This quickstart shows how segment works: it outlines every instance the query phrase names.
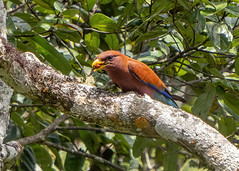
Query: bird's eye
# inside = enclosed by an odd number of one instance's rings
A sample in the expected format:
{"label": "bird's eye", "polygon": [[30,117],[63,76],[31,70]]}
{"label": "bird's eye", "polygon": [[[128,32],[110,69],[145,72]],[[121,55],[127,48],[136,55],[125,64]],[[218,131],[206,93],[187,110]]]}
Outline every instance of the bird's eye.
{"label": "bird's eye", "polygon": [[116,56],[111,55],[107,57],[107,60],[111,60]]}

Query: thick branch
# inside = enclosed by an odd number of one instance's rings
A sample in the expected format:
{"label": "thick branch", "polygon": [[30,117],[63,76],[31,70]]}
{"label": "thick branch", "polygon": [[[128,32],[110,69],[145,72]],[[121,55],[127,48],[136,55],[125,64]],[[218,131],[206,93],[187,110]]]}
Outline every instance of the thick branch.
{"label": "thick branch", "polygon": [[0,146],[3,142],[3,140],[6,135],[6,129],[7,131],[10,116],[9,113],[9,106],[10,102],[13,92],[13,90],[9,87],[1,80],[0,81]]}
{"label": "thick branch", "polygon": [[161,137],[176,142],[202,158],[213,168],[217,170],[234,170],[239,167],[239,150],[234,146],[216,130],[208,125],[198,118],[190,114],[180,110],[153,100],[147,96],[143,97],[132,93],[125,93],[115,94],[109,93],[88,85],[80,84],[76,79],[61,74],[50,67],[42,63],[31,53],[25,53],[21,54],[3,40],[0,43],[0,75],[5,82],[17,91],[38,102],[52,106],[70,115],[85,121],[113,128],[116,130],[144,136],[157,138]]}
{"label": "thick branch", "polygon": [[[0,81],[0,170],[2,170],[6,169],[10,166],[11,166],[14,161],[12,160],[14,157],[14,160],[19,153],[17,152],[20,151],[21,147],[19,146],[16,148],[13,147],[16,142],[5,144],[3,144],[3,140],[6,135],[6,130],[7,130],[10,117],[9,114],[9,106],[10,102],[13,92],[14,91],[1,80]],[[7,32],[6,25],[6,11],[4,8],[3,3],[4,2],[0,1],[0,37],[6,38],[6,30]],[[7,162],[5,161],[8,160]]]}
{"label": "thick branch", "polygon": [[[12,161],[12,156],[14,156],[16,157],[21,148],[21,147],[16,148],[12,148],[11,144],[3,144],[3,140],[6,135],[7,130],[9,122],[10,117],[9,112],[9,106],[10,102],[13,92],[13,90],[9,87],[1,80],[0,81],[0,170],[2,170],[6,168],[10,165],[11,167]],[[3,165],[3,161],[5,161],[8,160],[8,162],[5,162]]]}

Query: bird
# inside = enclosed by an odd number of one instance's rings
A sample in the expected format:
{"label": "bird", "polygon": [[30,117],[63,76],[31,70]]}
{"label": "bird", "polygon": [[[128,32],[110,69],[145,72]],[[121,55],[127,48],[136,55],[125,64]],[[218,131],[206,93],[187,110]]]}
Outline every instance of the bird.
{"label": "bird", "polygon": [[93,61],[92,66],[94,72],[100,70],[105,70],[113,82],[115,84],[124,92],[132,91],[136,92],[141,95],[147,94],[149,96],[154,99],[175,107],[178,108],[177,104],[171,96],[165,85],[152,69],[142,62],[129,57],[117,51],[113,50],[109,50],[101,53],[97,56],[97,58]]}

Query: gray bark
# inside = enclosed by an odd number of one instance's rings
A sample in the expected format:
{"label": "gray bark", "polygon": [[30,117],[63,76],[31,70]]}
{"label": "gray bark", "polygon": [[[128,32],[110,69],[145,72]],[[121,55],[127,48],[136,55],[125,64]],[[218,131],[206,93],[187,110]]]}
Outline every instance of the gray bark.
{"label": "gray bark", "polygon": [[[9,108],[10,102],[13,92],[14,91],[1,80],[0,81],[0,170],[3,170],[3,168],[6,168],[7,163],[3,164],[7,157],[10,160],[8,161],[12,161],[12,159],[16,158],[15,154],[17,154],[18,155],[21,150],[19,150],[20,146],[18,145],[16,145],[16,147],[18,151],[15,149],[13,144],[15,144],[14,142],[9,143],[7,144],[3,144],[3,140],[6,135],[6,133],[8,126],[10,117],[9,114]],[[0,1],[0,37],[6,38],[6,12],[4,8],[3,3],[4,2]],[[12,152],[12,149],[14,149],[14,152]]]}

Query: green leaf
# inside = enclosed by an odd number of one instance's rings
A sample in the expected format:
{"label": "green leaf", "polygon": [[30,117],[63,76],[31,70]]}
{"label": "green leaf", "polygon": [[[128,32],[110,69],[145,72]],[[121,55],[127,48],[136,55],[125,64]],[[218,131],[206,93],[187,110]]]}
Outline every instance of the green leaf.
{"label": "green leaf", "polygon": [[210,5],[214,7],[215,8],[216,8],[214,4],[208,0],[202,0],[202,3],[203,1],[206,5]]}
{"label": "green leaf", "polygon": [[79,33],[75,31],[70,30],[66,31],[64,31],[60,29],[60,30],[55,31],[55,35],[56,33],[58,37],[62,40],[67,41],[71,41],[76,43],[80,42],[81,38],[82,39]]}
{"label": "green leaf", "polygon": [[54,165],[57,166],[58,169],[60,170],[64,170],[63,167],[63,161],[61,161],[65,159],[65,155],[63,154],[66,152],[61,153],[60,150],[58,153],[58,150],[52,147],[48,146],[49,150],[52,150],[50,151],[54,154],[50,154],[55,156]]}
{"label": "green leaf", "polygon": [[85,0],[87,1],[83,1],[87,3],[86,7],[84,8],[88,10],[89,10],[93,8],[93,7],[96,3],[96,0]]}
{"label": "green leaf", "polygon": [[141,35],[136,39],[136,43],[139,43],[143,41],[155,38],[163,35],[167,33],[168,32],[167,30],[162,28],[161,30],[147,32]]}
{"label": "green leaf", "polygon": [[113,1],[111,0],[101,0],[100,3],[103,4],[107,4]]}
{"label": "green leaf", "polygon": [[214,47],[217,51],[222,53],[227,52],[230,48],[232,44],[233,36],[231,32],[229,30],[228,26],[225,24],[220,24],[216,23],[208,22],[206,27],[208,32],[209,38],[212,42]]}
{"label": "green leaf", "polygon": [[94,48],[99,48],[100,44],[100,40],[99,35],[97,32],[92,32],[85,35],[85,43],[87,46],[96,47]]}
{"label": "green leaf", "polygon": [[53,24],[55,25],[51,27],[53,27],[59,29],[57,30],[62,30],[68,32],[72,32],[70,33],[77,31],[81,33],[81,35],[83,35],[83,31],[82,28],[77,25],[70,23],[63,23],[61,24]]}
{"label": "green leaf", "polygon": [[51,45],[50,45],[48,41],[43,38],[39,36],[33,36],[35,37],[27,38],[27,39],[35,44],[36,48],[36,49],[38,52],[40,54],[53,66],[58,70],[60,70],[62,73],[67,74],[71,71],[72,68],[68,61],[64,58],[64,56],[60,53]]}
{"label": "green leaf", "polygon": [[200,33],[204,31],[206,24],[206,19],[202,14],[201,16],[200,10],[196,10],[193,14],[193,21],[195,21],[195,22],[194,26],[195,30],[196,33]]}
{"label": "green leaf", "polygon": [[107,16],[103,14],[99,13],[97,13],[93,15],[90,19],[90,25],[94,28],[99,29],[101,31],[109,32],[111,33],[117,30],[117,26],[116,22]]}
{"label": "green leaf", "polygon": [[229,113],[239,122],[239,108],[238,110],[239,103],[239,99],[234,95],[230,93],[226,93],[222,92],[224,93],[219,93],[218,103],[219,101],[219,103],[223,108],[225,110]]}
{"label": "green leaf", "polygon": [[133,156],[136,158],[141,156],[142,155],[145,148],[152,140],[148,139],[149,138],[140,137],[136,137],[136,139],[133,146]]}
{"label": "green leaf", "polygon": [[67,17],[72,18],[76,16],[78,13],[79,15],[79,9],[68,9],[63,12],[62,13],[64,17]]}
{"label": "green leaf", "polygon": [[108,45],[110,49],[114,49],[117,50],[118,49],[119,41],[116,35],[114,34],[106,34],[106,37],[104,39]]}
{"label": "green leaf", "polygon": [[231,14],[237,16],[235,17],[239,17],[239,7],[237,6],[227,6],[225,9],[225,11]]}
{"label": "green leaf", "polygon": [[34,151],[38,165],[44,170],[50,170],[48,171],[52,170],[54,169],[51,169],[52,161],[52,159],[50,155],[46,149],[39,145],[33,145],[32,148]]}
{"label": "green leaf", "polygon": [[11,119],[18,125],[22,128],[24,129],[22,130],[24,135],[27,136],[31,136],[35,134],[34,129],[34,127],[33,126],[29,124],[27,125],[25,124],[23,119],[20,117],[18,113],[14,112],[12,112],[11,115]]}
{"label": "green leaf", "polygon": [[20,5],[21,3],[21,1],[19,0],[9,0],[9,1],[14,3],[15,4]]}
{"label": "green leaf", "polygon": [[55,0],[52,1],[48,0],[33,0],[35,3],[43,7],[44,8],[48,9],[49,10],[53,10],[53,2],[54,4]]}
{"label": "green leaf", "polygon": [[235,62],[235,71],[237,74],[238,76],[239,74],[239,58],[237,58]]}
{"label": "green leaf", "polygon": [[[174,3],[173,1],[163,0],[158,0],[154,1],[154,2],[152,6],[153,9],[152,10],[159,14],[160,13],[164,13],[168,11],[169,11],[174,8]],[[151,16],[155,14],[156,13],[152,14],[151,15]]]}
{"label": "green leaf", "polygon": [[79,156],[69,153],[67,153],[64,166],[66,171],[77,171],[82,170],[83,165],[84,167],[85,157]]}
{"label": "green leaf", "polygon": [[[82,54],[80,54],[75,57],[77,58],[81,65],[91,67],[92,65],[92,61],[90,60],[86,61],[85,57],[86,59],[86,55]],[[73,67],[78,68],[79,68],[79,65],[76,65],[74,61],[75,66]]]}
{"label": "green leaf", "polygon": [[159,49],[163,52],[166,56],[169,55],[170,51],[169,47],[164,43],[162,42],[158,42]]}
{"label": "green leaf", "polygon": [[[84,130],[79,130],[76,132],[78,132],[80,139],[85,145],[86,146],[88,151],[93,154],[96,153],[100,145],[100,141],[99,136],[97,136],[95,132],[88,131]],[[74,119],[74,122],[76,126],[86,126],[83,122],[77,121],[79,120]]]}
{"label": "green leaf", "polygon": [[26,22],[20,18],[15,16],[13,16],[12,19],[14,22],[15,25],[18,31],[19,29],[22,33],[23,32],[31,30],[31,26]]}
{"label": "green leaf", "polygon": [[190,11],[191,9],[190,10],[191,7],[190,2],[186,0],[180,0],[177,2],[187,10]]}
{"label": "green leaf", "polygon": [[208,171],[207,169],[199,169],[198,161],[194,159],[188,159],[183,165],[180,170],[181,171],[205,171],[203,170]]}
{"label": "green leaf", "polygon": [[21,136],[20,128],[11,120],[10,120],[6,134],[5,139],[4,137],[4,142],[8,142],[11,141],[18,139],[20,139],[22,135]]}
{"label": "green leaf", "polygon": [[138,58],[139,61],[146,63],[150,63],[155,62],[159,60],[159,57],[163,56],[163,53],[161,51],[157,50],[152,50],[152,51],[141,53],[140,52],[140,56]]}
{"label": "green leaf", "polygon": [[215,67],[216,65],[216,60],[214,56],[215,55],[213,55],[210,53],[205,53],[204,56],[205,56],[207,61],[210,65],[211,67]]}
{"label": "green leaf", "polygon": [[26,147],[23,149],[23,153],[21,155],[21,161],[20,159],[21,163],[20,163],[21,165],[21,170],[27,171],[31,171],[36,170],[36,159],[33,151],[30,147]]}
{"label": "green leaf", "polygon": [[218,69],[214,68],[209,68],[210,73],[211,73],[216,76],[220,78],[224,78],[224,77]]}
{"label": "green leaf", "polygon": [[211,15],[215,14],[219,12],[225,8],[227,7],[227,3],[225,2],[216,2],[213,4],[212,2],[210,5],[206,5],[206,6],[205,10],[201,11],[201,14],[205,16],[210,15]]}
{"label": "green leaf", "polygon": [[219,132],[223,134],[224,136],[228,136],[236,132],[237,128],[236,124],[236,120],[235,119],[231,117],[226,117],[228,118],[221,118],[218,123],[219,125]]}
{"label": "green leaf", "polygon": [[182,64],[191,65],[189,64],[191,63],[187,60],[180,59],[182,60],[179,61],[183,62],[183,64],[180,63],[174,63],[174,66],[176,70],[178,76],[182,76],[186,74],[191,74],[189,73],[195,74],[193,70],[187,67],[183,67],[185,66]]}
{"label": "green leaf", "polygon": [[158,61],[156,57],[151,56],[147,56],[145,57],[139,57],[138,60],[142,62],[147,63],[157,62]]}
{"label": "green leaf", "polygon": [[129,0],[115,0],[116,4],[119,6],[123,4],[127,1]]}
{"label": "green leaf", "polygon": [[26,22],[30,25],[32,26],[30,27],[33,27],[40,21],[38,20],[37,19],[34,15],[27,13],[17,13],[13,16],[16,16],[20,18]]}
{"label": "green leaf", "polygon": [[135,2],[135,6],[138,11],[141,11],[143,7],[144,0],[138,0],[136,1]]}
{"label": "green leaf", "polygon": [[206,92],[200,95],[195,102],[192,108],[192,113],[198,116],[203,119],[205,119],[206,118],[209,111],[213,103],[216,92],[216,90],[215,86],[211,83],[211,85],[210,83],[206,89]]}
{"label": "green leaf", "polygon": [[176,170],[177,166],[178,156],[178,149],[176,144],[172,142],[168,141],[166,142],[167,152],[164,156],[164,160],[163,165],[164,163],[164,171],[172,171]]}
{"label": "green leaf", "polygon": [[11,17],[10,15],[7,15],[6,21],[7,33],[10,34],[11,34],[16,31],[16,28],[14,22]]}
{"label": "green leaf", "polygon": [[62,12],[63,12],[64,6],[63,4],[57,1],[54,2],[54,7],[57,11]]}
{"label": "green leaf", "polygon": [[115,140],[119,140],[119,143],[124,146],[128,149],[128,148],[132,148],[135,141],[135,139],[128,135],[116,134],[115,134],[114,138]]}

